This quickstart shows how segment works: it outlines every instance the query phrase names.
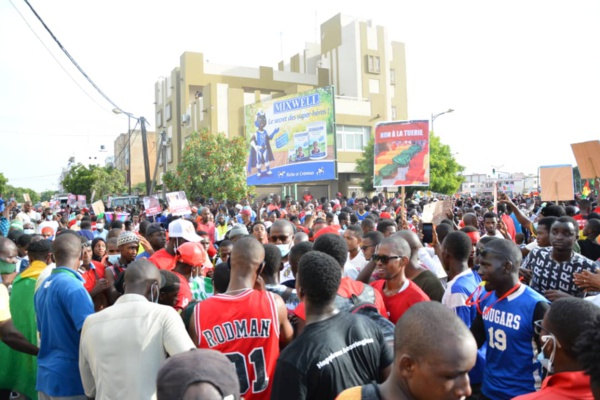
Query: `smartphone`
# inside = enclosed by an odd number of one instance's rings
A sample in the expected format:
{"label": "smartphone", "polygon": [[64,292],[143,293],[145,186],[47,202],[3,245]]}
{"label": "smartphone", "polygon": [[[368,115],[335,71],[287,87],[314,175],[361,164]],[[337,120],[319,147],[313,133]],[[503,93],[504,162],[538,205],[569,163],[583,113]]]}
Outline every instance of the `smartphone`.
{"label": "smartphone", "polygon": [[433,241],[433,224],[431,223],[423,223],[422,231],[423,235],[422,242],[425,243],[432,243]]}

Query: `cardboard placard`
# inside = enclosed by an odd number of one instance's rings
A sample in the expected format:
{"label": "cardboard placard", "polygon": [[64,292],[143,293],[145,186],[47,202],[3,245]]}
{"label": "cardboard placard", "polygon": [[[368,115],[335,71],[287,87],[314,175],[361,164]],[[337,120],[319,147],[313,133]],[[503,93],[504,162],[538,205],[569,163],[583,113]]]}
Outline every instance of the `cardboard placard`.
{"label": "cardboard placard", "polygon": [[558,166],[541,166],[539,171],[540,175],[541,197],[543,201],[568,201],[574,199],[574,191],[572,167],[571,165],[560,165]]}
{"label": "cardboard placard", "polygon": [[571,144],[572,150],[576,159],[580,174],[581,179],[592,179],[600,177],[600,140],[592,141]]}
{"label": "cardboard placard", "polygon": [[31,199],[28,193],[23,193],[23,197],[25,202],[31,202]]}
{"label": "cardboard placard", "polygon": [[99,215],[105,213],[105,209],[104,204],[102,200],[97,200],[99,201],[93,202],[91,206],[93,210],[95,215]]}
{"label": "cardboard placard", "polygon": [[167,193],[166,196],[170,212],[173,215],[184,215],[191,214],[191,209],[185,193],[184,191],[175,192]]}

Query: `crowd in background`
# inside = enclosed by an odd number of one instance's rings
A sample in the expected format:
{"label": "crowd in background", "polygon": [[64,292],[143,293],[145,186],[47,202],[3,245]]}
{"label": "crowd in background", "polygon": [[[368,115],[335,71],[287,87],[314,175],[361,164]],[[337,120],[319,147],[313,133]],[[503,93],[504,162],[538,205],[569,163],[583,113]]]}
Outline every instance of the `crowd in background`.
{"label": "crowd in background", "polygon": [[600,208],[593,197],[561,203],[544,202],[536,197],[498,195],[496,205],[492,197],[426,196],[383,193],[368,198],[351,195],[316,199],[306,190],[300,200],[275,194],[261,199],[251,197],[238,201],[196,198],[185,215],[172,215],[164,202],[159,215],[147,216],[141,204],[115,208],[97,216],[87,208],[53,208],[0,201],[0,249],[0,398],[81,399],[201,399],[440,399],[464,397],[478,399],[592,398],[600,389],[598,338],[600,323]]}

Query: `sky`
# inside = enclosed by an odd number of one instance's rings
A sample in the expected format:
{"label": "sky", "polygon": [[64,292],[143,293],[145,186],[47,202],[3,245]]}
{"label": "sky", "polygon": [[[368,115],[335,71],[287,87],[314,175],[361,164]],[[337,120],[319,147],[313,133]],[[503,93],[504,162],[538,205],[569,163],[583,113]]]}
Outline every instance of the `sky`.
{"label": "sky", "polygon": [[[179,65],[179,58],[184,51],[202,52],[213,64],[277,67],[277,63],[303,50],[305,42],[314,42],[319,36],[319,25],[340,12],[387,27],[389,40],[406,43],[408,119],[424,119],[451,108],[455,111],[435,119],[435,132],[450,148],[467,173],[490,173],[493,167],[500,171],[536,174],[540,165],[577,164],[569,144],[600,139],[597,112],[600,102],[600,4],[597,0],[557,1],[462,1],[338,1],[252,2],[233,0],[227,2],[131,0],[123,1],[29,0],[32,6],[87,74],[121,109],[147,118],[154,131],[154,83]],[[57,189],[60,172],[71,156],[84,156],[104,145],[112,156],[114,138],[127,131],[127,117],[112,113],[113,106],[100,96],[67,59],[23,0],[0,0],[0,137],[1,143],[0,170],[13,186],[29,187],[38,191]]]}

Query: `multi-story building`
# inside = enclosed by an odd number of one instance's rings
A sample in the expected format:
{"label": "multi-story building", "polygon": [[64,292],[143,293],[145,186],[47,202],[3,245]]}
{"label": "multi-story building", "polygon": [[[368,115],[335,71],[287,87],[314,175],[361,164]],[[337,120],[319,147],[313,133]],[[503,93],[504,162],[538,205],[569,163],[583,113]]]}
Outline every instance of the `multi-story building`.
{"label": "multi-story building", "polygon": [[493,192],[494,183],[497,183],[498,190],[505,192],[512,196],[520,194],[527,194],[538,191],[538,175],[527,175],[523,173],[511,173],[498,171],[495,176],[483,174],[477,174],[463,175],[464,180],[461,186],[461,193],[473,195],[490,194]]}
{"label": "multi-story building", "polygon": [[[142,135],[139,131],[131,132],[131,140],[130,147],[128,144],[129,133],[121,133],[114,141],[114,157],[111,164],[117,169],[124,172],[127,186],[131,181],[131,187],[141,183],[145,183],[145,176]],[[146,137],[148,149],[150,171],[151,177],[154,172],[157,160],[157,147],[158,135],[154,132],[148,131]],[[131,152],[131,168],[128,169],[130,157],[129,151],[129,147]]]}
{"label": "multi-story building", "polygon": [[[359,187],[360,176],[356,172],[356,163],[373,134],[376,122],[408,119],[405,51],[403,43],[389,41],[386,29],[371,22],[338,14],[321,25],[321,43],[308,43],[303,51],[280,63],[277,69],[264,66],[254,68],[217,65],[205,59],[205,54],[186,52],[180,57],[180,64],[166,77],[155,83],[156,130],[165,130],[170,143],[167,149],[167,170],[174,170],[178,164],[187,138],[192,132],[205,128],[212,132],[221,132],[231,137],[244,135],[244,106],[333,84],[335,92],[336,144],[337,149],[336,162],[338,180],[303,183],[297,190],[310,190],[313,195],[330,197],[339,191],[347,193]],[[280,192],[284,187],[258,187],[259,192]]]}

